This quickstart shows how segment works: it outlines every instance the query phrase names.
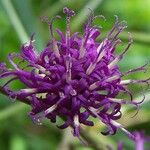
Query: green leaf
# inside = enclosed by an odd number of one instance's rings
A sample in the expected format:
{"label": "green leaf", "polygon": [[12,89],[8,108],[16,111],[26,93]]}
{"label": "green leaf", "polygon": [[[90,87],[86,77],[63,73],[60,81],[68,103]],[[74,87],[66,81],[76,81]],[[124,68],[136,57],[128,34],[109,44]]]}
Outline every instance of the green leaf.
{"label": "green leaf", "polygon": [[25,141],[21,136],[15,135],[13,136],[12,137],[10,143],[10,150],[27,150],[27,146]]}
{"label": "green leaf", "polygon": [[12,116],[18,113],[18,112],[22,112],[23,111],[28,110],[28,106],[26,104],[22,103],[17,103],[15,104],[14,104],[2,110],[0,110],[0,119],[1,123],[2,121],[7,119]]}

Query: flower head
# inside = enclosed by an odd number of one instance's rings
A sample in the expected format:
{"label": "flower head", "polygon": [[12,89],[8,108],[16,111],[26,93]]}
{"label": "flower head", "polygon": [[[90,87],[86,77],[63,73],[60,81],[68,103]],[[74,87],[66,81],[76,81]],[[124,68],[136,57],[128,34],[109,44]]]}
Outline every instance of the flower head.
{"label": "flower head", "polygon": [[[60,37],[59,41],[54,38],[53,21],[58,18],[61,18],[58,16],[54,17],[51,21],[47,21],[50,31],[51,39],[43,50],[39,53],[37,53],[33,45],[33,35],[30,40],[30,41],[22,46],[20,54],[9,54],[8,59],[13,68],[14,69],[8,69],[5,64],[1,63],[0,66],[0,79],[12,77],[3,87],[3,90],[12,98],[18,98],[32,106],[32,109],[29,116],[36,122],[40,122],[40,118],[46,118],[55,124],[57,116],[64,118],[64,124],[58,127],[62,129],[72,126],[74,135],[79,137],[80,131],[80,125],[83,124],[89,126],[93,126],[94,122],[88,119],[90,116],[97,118],[107,126],[108,130],[102,133],[106,135],[109,134],[115,134],[118,127],[114,121],[119,119],[121,116],[121,111],[120,111],[122,104],[132,104],[136,106],[140,103],[132,100],[132,95],[127,88],[128,84],[143,82],[147,82],[147,80],[122,80],[122,77],[134,72],[145,70],[145,65],[141,67],[122,73],[118,67],[118,63],[123,57],[132,43],[131,35],[129,34],[128,44],[119,55],[115,55],[114,52],[117,46],[122,41],[117,37],[126,27],[125,21],[119,22],[117,17],[114,25],[110,31],[102,41],[98,42],[95,39],[100,35],[101,31],[98,27],[92,26],[93,21],[97,16],[90,15],[87,24],[84,25],[84,32],[80,37],[79,33],[70,34],[70,18],[75,15],[74,11],[64,7],[63,11],[66,16],[66,32],[65,36],[58,28],[56,31]],[[26,86],[26,88],[17,91],[11,90],[7,85],[14,80],[18,80]],[[121,93],[124,93],[130,96],[131,100],[117,99],[116,96]],[[20,58],[20,62],[16,63],[14,58]],[[27,62],[26,66],[22,67],[22,62]]]}

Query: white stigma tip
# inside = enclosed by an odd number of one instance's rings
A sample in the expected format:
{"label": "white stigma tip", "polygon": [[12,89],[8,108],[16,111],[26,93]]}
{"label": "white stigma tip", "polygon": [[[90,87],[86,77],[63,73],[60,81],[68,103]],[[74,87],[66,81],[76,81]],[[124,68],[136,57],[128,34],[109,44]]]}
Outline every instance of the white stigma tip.
{"label": "white stigma tip", "polygon": [[96,62],[95,64],[91,63],[89,67],[87,68],[86,73],[87,75],[91,74],[94,69],[95,69],[96,65]]}
{"label": "white stigma tip", "polygon": [[46,110],[45,109],[45,114],[48,114],[55,110],[57,107],[56,103],[55,105],[54,105],[50,107]]}
{"label": "white stigma tip", "polygon": [[74,123],[77,127],[78,126],[80,125],[79,120],[79,119],[78,115],[75,115],[74,118]]}
{"label": "white stigma tip", "polygon": [[108,66],[109,69],[112,69],[119,61],[120,60],[119,57],[116,57]]}
{"label": "white stigma tip", "polygon": [[33,93],[37,92],[37,89],[36,88],[33,88],[29,89],[22,89],[21,92],[28,93]]}
{"label": "white stigma tip", "polygon": [[109,82],[119,79],[119,75],[113,75],[115,76],[110,77],[105,80],[107,82]]}
{"label": "white stigma tip", "polygon": [[76,90],[72,89],[70,92],[71,95],[73,96],[77,95],[77,94]]}
{"label": "white stigma tip", "polygon": [[119,83],[122,85],[128,84],[131,83],[131,80],[123,80]]}
{"label": "white stigma tip", "polygon": [[89,86],[89,90],[93,90],[97,88],[99,86],[97,85],[99,82],[100,81],[96,82]]}

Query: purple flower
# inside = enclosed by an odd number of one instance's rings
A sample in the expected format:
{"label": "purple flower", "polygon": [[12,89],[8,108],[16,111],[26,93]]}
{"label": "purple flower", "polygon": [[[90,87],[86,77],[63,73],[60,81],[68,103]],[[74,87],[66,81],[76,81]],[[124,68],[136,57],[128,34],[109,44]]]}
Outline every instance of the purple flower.
{"label": "purple flower", "polygon": [[135,140],[134,138],[135,148],[137,150],[144,150],[144,144],[145,138],[143,133],[141,132],[134,132]]}
{"label": "purple flower", "polygon": [[[39,53],[37,53],[33,45],[33,36],[31,37],[30,42],[23,45],[19,54],[9,54],[8,59],[13,68],[14,69],[8,69],[4,63],[0,63],[0,79],[9,78],[8,82],[3,86],[3,90],[12,98],[18,98],[25,102],[30,104],[32,108],[30,116],[34,121],[40,123],[41,118],[46,118],[55,123],[58,116],[64,118],[64,124],[57,126],[62,129],[72,126],[74,135],[79,137],[80,131],[80,126],[81,124],[89,126],[93,126],[95,124],[89,118],[90,116],[97,118],[107,126],[108,130],[101,133],[106,135],[111,134],[115,134],[118,127],[120,127],[115,121],[121,117],[121,111],[120,111],[122,104],[132,104],[136,106],[142,102],[135,102],[132,98],[132,93],[128,90],[127,85],[135,83],[145,83],[150,79],[144,80],[124,80],[121,78],[137,71],[144,71],[146,65],[123,73],[119,70],[118,63],[123,57],[132,43],[132,39],[129,33],[129,40],[127,45],[119,55],[115,55],[114,52],[117,46],[121,41],[118,36],[126,27],[125,21],[119,22],[117,17],[114,25],[110,31],[102,41],[98,42],[95,40],[101,33],[100,29],[96,26],[92,26],[93,20],[100,16],[95,17],[92,15],[88,18],[88,22],[84,25],[84,30],[83,35],[79,35],[79,33],[70,34],[70,19],[76,13],[68,8],[64,8],[64,12],[66,15],[66,32],[65,36],[58,28],[56,31],[61,39],[55,40],[53,33],[53,21],[58,18],[61,18],[58,16],[54,17],[51,21],[47,21],[50,31],[51,39],[43,50]],[[8,84],[14,80],[18,80],[26,86],[26,88],[15,91],[9,88]],[[115,98],[120,92],[129,95],[129,100]],[[15,60],[19,58],[19,63]],[[26,65],[22,64],[26,61]]]}
{"label": "purple flower", "polygon": [[[143,132],[139,131],[134,132],[129,134],[127,134],[130,140],[133,140],[131,141],[135,143],[134,144],[135,150],[144,150],[144,143],[146,142],[150,142],[150,137],[146,137]],[[117,146],[117,150],[123,150],[123,142],[121,141],[119,142],[118,142]],[[108,150],[112,150],[114,149],[110,146],[107,146]]]}
{"label": "purple flower", "polygon": [[133,140],[135,146],[135,150],[144,150],[144,143],[146,142],[150,142],[150,137],[146,137],[143,132],[135,131],[137,132],[133,132],[134,138],[132,139],[131,137],[131,140]]}
{"label": "purple flower", "polygon": [[[134,142],[135,150],[144,150],[144,143],[150,141],[150,137],[146,137],[143,132],[135,131],[137,132],[133,132],[132,134],[132,138],[131,135],[128,135],[129,139],[130,139]],[[123,150],[123,142],[119,142],[117,146],[117,150]],[[108,150],[113,150],[112,147],[108,146]]]}

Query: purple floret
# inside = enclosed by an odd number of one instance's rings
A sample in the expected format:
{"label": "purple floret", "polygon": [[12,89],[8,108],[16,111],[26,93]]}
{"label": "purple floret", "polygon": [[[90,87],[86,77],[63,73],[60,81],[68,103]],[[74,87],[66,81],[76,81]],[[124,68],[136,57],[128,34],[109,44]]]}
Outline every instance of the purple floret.
{"label": "purple floret", "polygon": [[[144,146],[145,142],[150,142],[150,137],[145,136],[145,134],[144,133],[140,131],[137,131],[132,133],[132,138],[129,134],[128,136],[130,140],[131,138],[131,140],[134,144],[134,150],[144,150]],[[123,150],[123,142],[120,141],[117,145],[117,150]],[[109,149],[107,150],[112,150],[114,149],[110,146],[106,147]]]}
{"label": "purple floret", "polygon": [[150,137],[145,135],[144,132],[140,131],[135,131],[137,132],[133,132],[134,138],[131,138],[131,140],[133,140],[135,146],[135,150],[144,150],[144,145],[146,142],[150,142]]}
{"label": "purple floret", "polygon": [[[18,98],[29,102],[32,108],[30,115],[34,122],[40,122],[41,118],[46,118],[55,123],[58,116],[64,118],[64,124],[57,126],[62,129],[72,126],[74,136],[80,136],[80,126],[81,124],[89,126],[93,126],[94,122],[89,119],[90,116],[97,118],[107,126],[108,130],[101,133],[105,135],[115,134],[119,126],[114,122],[120,118],[121,118],[121,108],[122,104],[132,104],[136,106],[142,102],[136,102],[132,99],[132,95],[126,86],[129,84],[144,82],[146,82],[150,79],[144,80],[122,80],[122,77],[134,72],[145,70],[145,65],[141,67],[131,70],[125,73],[121,72],[118,66],[118,62],[122,59],[132,42],[132,39],[129,33],[129,41],[127,45],[124,49],[121,54],[117,55],[114,52],[117,46],[121,41],[118,36],[127,25],[123,22],[119,22],[117,17],[114,25],[110,31],[102,41],[96,41],[97,38],[101,33],[100,29],[91,25],[96,17],[91,15],[84,27],[83,35],[81,37],[78,33],[70,34],[70,19],[75,13],[71,10],[67,8],[63,8],[66,15],[66,34],[63,34],[58,28],[56,31],[61,39],[55,40],[53,33],[53,28],[52,24],[55,19],[60,18],[59,16],[55,17],[50,21],[47,21],[50,30],[51,38],[46,47],[39,53],[37,53],[33,45],[33,35],[30,41],[21,47],[21,53],[17,54],[9,54],[8,59],[13,68],[14,69],[8,69],[2,62],[0,65],[0,79],[11,77],[11,79],[3,86],[3,90],[12,98]],[[26,88],[17,91],[11,90],[7,85],[14,80],[18,80],[26,86]],[[130,96],[130,100],[121,99],[117,99],[116,96],[121,93],[124,93]],[[20,63],[15,63],[14,58],[20,58]],[[21,67],[23,62],[27,63],[26,67]]]}

